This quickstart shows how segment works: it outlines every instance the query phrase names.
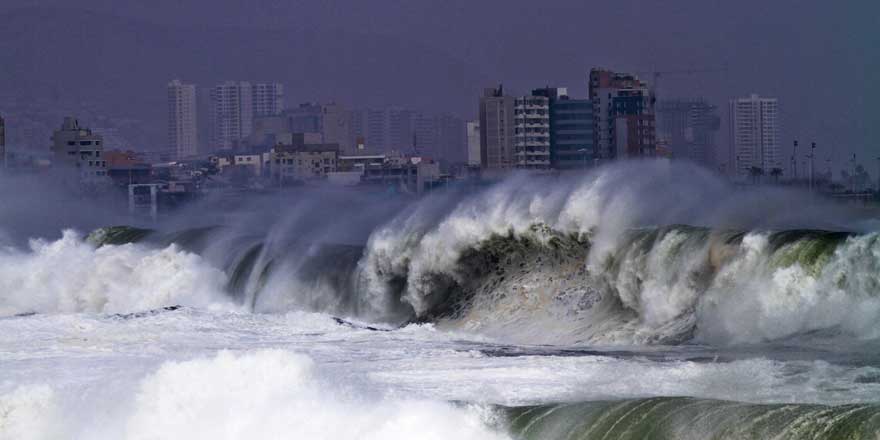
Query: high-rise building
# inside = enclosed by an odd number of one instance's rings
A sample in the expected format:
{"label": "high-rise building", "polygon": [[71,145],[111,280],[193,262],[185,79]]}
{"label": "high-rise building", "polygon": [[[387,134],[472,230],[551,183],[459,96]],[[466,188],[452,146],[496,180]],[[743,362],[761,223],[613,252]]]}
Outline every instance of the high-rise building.
{"label": "high-rise building", "polygon": [[341,154],[346,155],[356,154],[353,140],[351,136],[351,113],[340,104],[330,103],[321,106],[320,132],[322,136],[322,144],[337,144]]}
{"label": "high-rise building", "polygon": [[252,85],[248,82],[238,82],[228,81],[214,87],[211,94],[211,115],[213,130],[213,148],[219,150],[233,150],[240,146],[242,141],[250,135],[253,127],[253,117],[254,113]]}
{"label": "high-rise building", "polygon": [[251,86],[252,94],[253,118],[262,117],[275,116],[281,114],[284,109],[284,88],[282,84],[273,82],[271,83],[255,83]]}
{"label": "high-rise building", "polygon": [[717,113],[717,107],[701,99],[673,99],[659,102],[657,106],[658,138],[662,138],[669,146],[673,157],[690,160],[712,168],[718,165],[716,146],[716,134],[720,126],[720,119]]}
{"label": "high-rise building", "polygon": [[497,88],[486,88],[479,102],[479,115],[481,155],[482,167],[489,169],[508,169],[514,167],[515,163],[514,154],[514,112],[515,98],[504,95],[502,85]]}
{"label": "high-rise building", "polygon": [[729,163],[734,164],[734,172],[736,177],[745,178],[753,174],[769,174],[775,168],[782,168],[779,138],[778,111],[778,102],[776,98],[764,98],[752,93],[749,97],[732,99],[729,104],[730,108],[730,152]]}
{"label": "high-rise building", "polygon": [[654,110],[654,96],[647,84],[633,74],[612,72],[608,70],[593,68],[589,75],[589,96],[593,106],[594,119],[593,130],[594,142],[601,159],[627,158],[649,156],[653,156],[656,149],[656,124]]}
{"label": "high-rise building", "polygon": [[192,157],[198,154],[197,117],[196,86],[192,84],[185,84],[175,79],[168,84],[167,89],[168,113],[168,147],[172,155],[176,158]]}
{"label": "high-rise building", "polygon": [[536,96],[532,95],[516,98],[514,105],[514,163],[517,168],[532,169],[550,169],[550,99],[545,96]]}
{"label": "high-rise building", "polygon": [[593,164],[598,156],[595,150],[593,135],[593,109],[592,102],[588,99],[574,99],[568,96],[567,88],[546,88],[532,90],[532,95],[548,97],[550,108],[550,160],[552,168],[561,169],[582,168]]}
{"label": "high-rise building", "polygon": [[467,143],[467,162],[468,166],[475,167],[481,166],[480,139],[480,126],[479,121],[470,121],[466,123]]}

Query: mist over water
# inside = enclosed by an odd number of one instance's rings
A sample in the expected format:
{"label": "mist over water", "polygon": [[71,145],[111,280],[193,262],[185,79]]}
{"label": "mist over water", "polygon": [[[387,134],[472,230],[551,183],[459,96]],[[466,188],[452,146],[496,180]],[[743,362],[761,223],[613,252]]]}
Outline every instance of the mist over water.
{"label": "mist over water", "polygon": [[[875,213],[863,207],[839,205],[800,192],[776,188],[737,189],[698,167],[663,160],[614,164],[589,173],[553,176],[515,175],[489,186],[440,190],[419,199],[390,198],[387,194],[325,188],[201,201],[150,224],[102,215],[115,209],[85,200],[81,211],[30,224],[22,216],[53,218],[55,207],[40,201],[48,188],[28,188],[0,206],[0,328],[36,341],[33,345],[2,338],[6,353],[0,366],[0,438],[56,438],[62,432],[73,438],[186,438],[208,431],[216,438],[275,438],[281,433],[316,438],[408,438],[425,431],[441,438],[565,438],[575,432],[587,438],[642,438],[640,410],[707,417],[707,424],[688,426],[684,419],[664,418],[664,439],[774,435],[795,439],[807,432],[833,439],[834,431],[867,435],[877,431],[880,375],[880,235]],[[96,409],[84,411],[71,403],[79,392]],[[620,431],[604,422],[612,419],[633,429]],[[727,414],[726,422],[711,422],[711,414]],[[97,364],[122,371],[94,373]],[[718,399],[751,403],[748,408]],[[695,400],[663,400],[686,395]]]}

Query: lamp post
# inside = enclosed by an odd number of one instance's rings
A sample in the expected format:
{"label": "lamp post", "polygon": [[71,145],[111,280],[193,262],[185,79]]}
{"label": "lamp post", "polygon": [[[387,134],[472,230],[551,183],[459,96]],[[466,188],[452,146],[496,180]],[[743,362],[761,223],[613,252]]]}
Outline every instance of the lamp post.
{"label": "lamp post", "polygon": [[811,194],[813,191],[813,185],[814,167],[814,163],[813,159],[815,154],[814,151],[816,147],[816,143],[812,141],[810,153],[808,157],[810,161],[809,166],[809,190]]}
{"label": "lamp post", "polygon": [[583,167],[585,171],[587,168],[587,152],[590,151],[586,148],[581,148],[576,151],[582,154],[583,162]]}

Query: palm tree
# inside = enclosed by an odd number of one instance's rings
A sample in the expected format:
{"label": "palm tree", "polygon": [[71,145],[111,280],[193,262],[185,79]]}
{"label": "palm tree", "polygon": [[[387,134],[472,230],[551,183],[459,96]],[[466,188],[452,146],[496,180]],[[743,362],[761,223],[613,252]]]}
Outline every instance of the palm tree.
{"label": "palm tree", "polygon": [[759,182],[760,178],[764,173],[764,171],[761,167],[753,166],[749,168],[749,173],[752,178],[753,182],[753,183],[757,184]]}
{"label": "palm tree", "polygon": [[770,174],[774,179],[775,183],[777,183],[778,185],[779,179],[783,174],[783,170],[780,168],[773,168],[770,173]]}

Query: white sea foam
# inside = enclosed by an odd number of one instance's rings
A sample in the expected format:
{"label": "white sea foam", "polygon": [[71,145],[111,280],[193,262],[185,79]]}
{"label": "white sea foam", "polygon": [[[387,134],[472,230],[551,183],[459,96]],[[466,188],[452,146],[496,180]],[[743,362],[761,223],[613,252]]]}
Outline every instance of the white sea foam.
{"label": "white sea foam", "polygon": [[[350,438],[371,439],[502,439],[507,437],[489,426],[490,412],[476,408],[458,407],[442,402],[360,395],[357,391],[331,384],[332,378],[321,378],[310,358],[285,351],[269,349],[240,354],[224,351],[215,356],[177,362],[167,362],[120,398],[115,410],[104,409],[105,405],[59,403],[48,386],[20,387],[8,395],[0,397],[0,439],[37,440],[56,438],[53,434],[63,433],[63,438],[84,439],[169,440],[203,438],[215,440],[248,438],[256,440],[286,438],[331,439]],[[59,414],[60,407],[76,414]]]}
{"label": "white sea foam", "polygon": [[231,307],[223,292],[226,278],[223,272],[212,267],[197,255],[183,251],[174,245],[160,250],[134,244],[96,248],[83,240],[78,233],[68,230],[57,241],[31,240],[29,252],[8,248],[0,250],[0,316],[22,313],[74,313],[78,312],[115,313],[139,311],[177,304],[206,308]]}

